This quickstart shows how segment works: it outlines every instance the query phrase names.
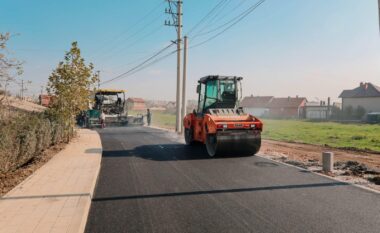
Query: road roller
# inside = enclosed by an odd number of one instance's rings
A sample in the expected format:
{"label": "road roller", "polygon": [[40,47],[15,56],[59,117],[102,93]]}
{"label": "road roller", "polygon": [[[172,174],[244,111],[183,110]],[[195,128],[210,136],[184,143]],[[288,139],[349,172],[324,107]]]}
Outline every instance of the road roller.
{"label": "road roller", "polygon": [[209,75],[200,79],[197,86],[198,100],[198,107],[191,113],[186,115],[183,122],[184,126],[184,136],[186,144],[190,146],[197,142],[205,144],[208,154],[212,157],[218,155],[254,155],[259,151],[261,144],[261,134],[263,127],[263,123],[256,117],[246,113],[238,106],[242,96],[242,77],[232,76]]}

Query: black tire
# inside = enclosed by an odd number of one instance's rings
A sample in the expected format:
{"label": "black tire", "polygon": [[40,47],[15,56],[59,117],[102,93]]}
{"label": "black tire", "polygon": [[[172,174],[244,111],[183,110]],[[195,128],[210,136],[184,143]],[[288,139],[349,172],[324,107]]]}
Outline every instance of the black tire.
{"label": "black tire", "polygon": [[184,132],[184,136],[186,145],[193,145],[194,143],[193,136],[193,132],[192,128],[185,128]]}
{"label": "black tire", "polygon": [[214,157],[216,155],[217,149],[217,138],[215,134],[208,134],[206,137],[206,143],[205,141],[207,151],[209,156],[212,157]]}
{"label": "black tire", "polygon": [[255,156],[259,151],[261,147],[261,138],[258,138],[254,140],[253,145],[254,146],[253,150],[247,151],[245,155],[248,156]]}

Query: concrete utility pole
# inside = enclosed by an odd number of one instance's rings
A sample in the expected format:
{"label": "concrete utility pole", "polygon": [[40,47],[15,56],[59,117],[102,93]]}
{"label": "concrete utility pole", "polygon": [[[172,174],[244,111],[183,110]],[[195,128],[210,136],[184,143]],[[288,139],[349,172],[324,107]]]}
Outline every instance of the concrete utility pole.
{"label": "concrete utility pole", "polygon": [[31,81],[27,81],[25,84],[23,78],[21,81],[21,85],[20,96],[23,101],[24,97],[24,92],[28,90],[26,87],[26,85],[28,85],[32,83]]}
{"label": "concrete utility pole", "polygon": [[181,124],[181,132],[183,132],[183,128],[184,128],[183,124],[183,120],[186,114],[187,107],[186,104],[187,100],[186,99],[186,84],[187,60],[187,52],[188,38],[186,35],[184,38],[184,44],[183,63],[183,69],[182,94],[182,105]]}
{"label": "concrete utility pole", "polygon": [[98,79],[98,91],[100,88],[100,72],[98,69],[97,73]]}
{"label": "concrete utility pole", "polygon": [[[167,0],[169,4],[169,9],[165,9],[165,13],[170,14],[172,17],[173,22],[169,21],[165,21],[165,25],[168,26],[173,26],[176,28],[177,34],[177,42],[176,40],[177,46],[177,74],[176,97],[176,132],[180,133],[181,131],[181,125],[182,119],[180,119],[181,117],[181,76],[180,78],[181,72],[181,39],[182,17],[182,1]],[[176,7],[176,12],[173,12],[172,7]]]}
{"label": "concrete utility pole", "polygon": [[22,78],[21,83],[21,95],[20,93],[21,97],[21,100],[23,100],[24,86],[24,81]]}

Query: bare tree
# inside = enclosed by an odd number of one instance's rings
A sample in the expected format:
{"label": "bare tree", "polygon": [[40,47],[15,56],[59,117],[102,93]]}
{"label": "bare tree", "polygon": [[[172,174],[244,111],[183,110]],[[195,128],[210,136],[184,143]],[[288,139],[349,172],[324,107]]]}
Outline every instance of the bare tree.
{"label": "bare tree", "polygon": [[16,78],[22,74],[23,72],[22,66],[22,62],[21,62],[14,58],[9,57],[10,53],[8,49],[7,48],[7,43],[10,39],[11,37],[10,33],[0,33],[0,89],[4,96],[0,98],[0,104],[2,104],[3,100],[6,99],[6,98],[8,91],[7,89],[10,84],[16,82]]}

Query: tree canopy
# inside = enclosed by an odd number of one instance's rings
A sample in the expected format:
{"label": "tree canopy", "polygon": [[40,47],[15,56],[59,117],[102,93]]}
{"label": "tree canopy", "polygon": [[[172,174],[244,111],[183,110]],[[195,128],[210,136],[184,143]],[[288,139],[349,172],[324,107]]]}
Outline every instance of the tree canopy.
{"label": "tree canopy", "polygon": [[56,117],[62,120],[70,126],[73,127],[75,123],[75,116],[82,111],[87,109],[89,104],[91,91],[95,89],[95,84],[98,80],[98,75],[93,71],[94,67],[92,63],[86,64],[84,59],[82,58],[80,49],[79,48],[77,42],[73,42],[70,51],[66,52],[65,56],[63,61],[59,63],[57,67],[50,76],[47,88],[48,93],[53,96],[53,99],[51,111]]}

